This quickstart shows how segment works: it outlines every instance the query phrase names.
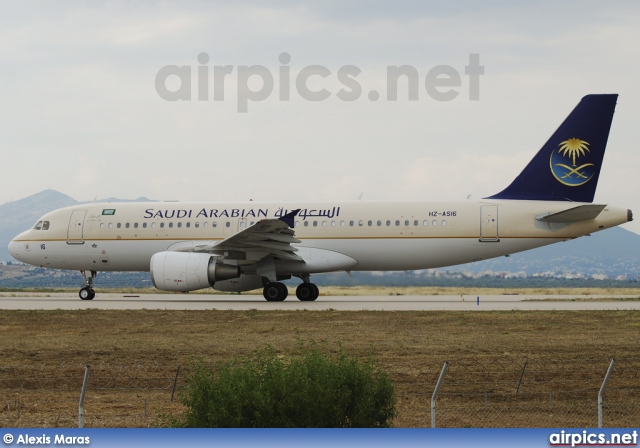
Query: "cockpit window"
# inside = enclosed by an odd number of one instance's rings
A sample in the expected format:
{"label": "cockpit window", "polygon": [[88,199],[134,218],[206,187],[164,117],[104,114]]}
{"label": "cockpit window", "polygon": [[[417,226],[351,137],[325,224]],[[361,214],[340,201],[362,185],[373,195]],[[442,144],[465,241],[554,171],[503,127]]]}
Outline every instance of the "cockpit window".
{"label": "cockpit window", "polygon": [[49,230],[50,221],[38,221],[33,227],[34,230]]}

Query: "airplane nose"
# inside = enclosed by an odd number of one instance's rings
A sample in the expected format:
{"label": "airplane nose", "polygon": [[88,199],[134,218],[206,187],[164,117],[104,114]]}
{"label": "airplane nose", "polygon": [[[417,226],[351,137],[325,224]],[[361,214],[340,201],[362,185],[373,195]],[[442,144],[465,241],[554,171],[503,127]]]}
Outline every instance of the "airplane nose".
{"label": "airplane nose", "polygon": [[12,257],[20,261],[24,261],[21,259],[22,247],[22,243],[17,242],[13,240],[9,243],[8,248],[9,252]]}

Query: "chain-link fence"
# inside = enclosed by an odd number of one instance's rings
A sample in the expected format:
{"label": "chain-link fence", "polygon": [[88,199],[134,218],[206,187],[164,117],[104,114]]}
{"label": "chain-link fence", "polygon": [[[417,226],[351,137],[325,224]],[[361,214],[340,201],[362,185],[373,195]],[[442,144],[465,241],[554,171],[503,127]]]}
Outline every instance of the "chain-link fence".
{"label": "chain-link fence", "polygon": [[[158,425],[159,415],[179,412],[181,408],[177,399],[172,400],[174,386],[180,387],[181,383],[176,383],[177,366],[140,364],[131,365],[92,365],[84,405],[84,427],[144,427]],[[0,366],[0,426],[27,427],[78,427],[78,407],[86,365],[55,364],[40,365]]]}
{"label": "chain-link fence", "polygon": [[[438,427],[595,427],[598,423],[598,394],[611,359],[566,359],[524,358],[505,356],[489,360],[476,357],[451,358],[436,401],[436,421]],[[158,416],[177,413],[183,410],[177,397],[172,401],[174,386],[179,391],[184,385],[185,372],[174,365],[146,364],[142,362],[134,365],[92,365],[84,406],[84,427],[142,427],[160,425],[163,420]],[[0,366],[0,426],[25,427],[73,427],[78,425],[78,404],[86,366],[62,364]],[[394,365],[387,368],[396,385],[398,416],[394,424],[403,427],[429,427],[431,423],[431,398],[444,362],[429,360],[423,368],[410,371],[394,371]],[[603,398],[603,427],[635,427],[640,425],[640,359],[617,359]]]}
{"label": "chain-link fence", "polygon": [[[475,358],[454,359],[450,362],[437,397],[435,414],[438,427],[594,427],[598,425],[598,395],[611,359],[522,359],[510,357],[504,357],[482,362]],[[640,422],[640,360],[618,359],[615,364],[603,397],[603,427],[624,427],[637,426]],[[429,420],[424,420],[423,427],[431,423],[430,402],[440,370],[436,368],[422,374],[424,381],[413,383],[427,392],[422,402],[429,413]]]}

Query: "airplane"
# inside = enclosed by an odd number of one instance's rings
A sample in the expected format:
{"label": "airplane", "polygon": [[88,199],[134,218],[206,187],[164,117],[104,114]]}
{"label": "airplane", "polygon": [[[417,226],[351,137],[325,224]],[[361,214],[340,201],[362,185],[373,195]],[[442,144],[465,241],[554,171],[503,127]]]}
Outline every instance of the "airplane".
{"label": "airplane", "polygon": [[79,270],[86,280],[78,296],[84,300],[94,299],[93,281],[99,271],[149,271],[155,288],[166,291],[187,292],[212,287],[217,290],[238,292],[261,289],[267,302],[287,299],[288,289],[281,281],[295,277],[301,280],[295,294],[300,301],[313,301],[319,297],[319,289],[311,280],[311,275],[331,272],[417,270],[462,264],[506,255],[576,238],[632,221],[632,210],[593,202],[618,94],[586,95],[512,183],[499,193],[479,200],[424,202],[386,202],[208,203],[193,202],[97,203],[76,205],[47,213],[30,229],[16,236],[9,245],[10,254],[19,261],[45,268]]}

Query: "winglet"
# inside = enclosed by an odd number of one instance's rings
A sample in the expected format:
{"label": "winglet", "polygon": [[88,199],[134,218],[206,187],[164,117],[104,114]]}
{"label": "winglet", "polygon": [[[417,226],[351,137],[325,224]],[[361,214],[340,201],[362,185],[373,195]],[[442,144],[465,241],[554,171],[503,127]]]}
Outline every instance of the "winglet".
{"label": "winglet", "polygon": [[294,220],[295,216],[299,213],[300,209],[296,209],[279,218],[279,219],[285,223],[291,228],[293,228],[295,223]]}

